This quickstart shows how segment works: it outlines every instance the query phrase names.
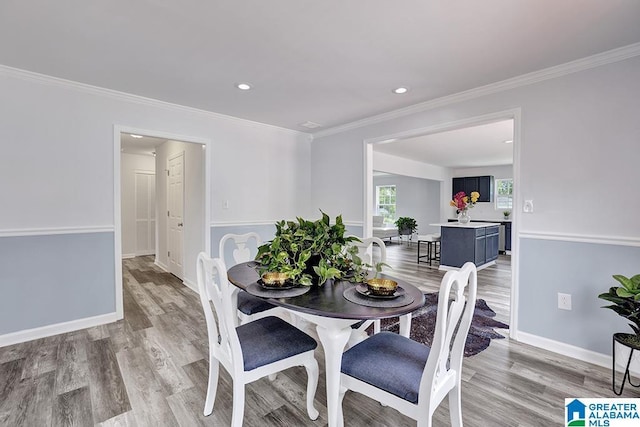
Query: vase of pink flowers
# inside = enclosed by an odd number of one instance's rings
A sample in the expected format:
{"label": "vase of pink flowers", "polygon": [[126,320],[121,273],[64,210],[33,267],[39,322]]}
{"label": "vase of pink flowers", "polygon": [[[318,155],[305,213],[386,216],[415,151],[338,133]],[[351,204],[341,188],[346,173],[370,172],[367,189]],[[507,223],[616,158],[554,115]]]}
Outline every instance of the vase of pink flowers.
{"label": "vase of pink flowers", "polygon": [[480,194],[476,191],[472,192],[469,196],[464,192],[462,191],[455,194],[453,200],[450,201],[450,206],[455,207],[458,213],[458,222],[464,224],[468,223],[471,219],[468,212],[469,209],[475,206],[480,196]]}

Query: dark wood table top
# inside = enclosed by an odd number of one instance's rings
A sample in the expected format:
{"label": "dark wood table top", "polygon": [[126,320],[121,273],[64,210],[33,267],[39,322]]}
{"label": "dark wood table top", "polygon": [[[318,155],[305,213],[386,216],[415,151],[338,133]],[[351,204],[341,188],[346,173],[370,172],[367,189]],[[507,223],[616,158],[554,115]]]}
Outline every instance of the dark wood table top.
{"label": "dark wood table top", "polygon": [[[413,302],[405,306],[399,307],[371,307],[358,304],[349,301],[343,297],[344,290],[356,284],[346,281],[336,281],[332,284],[328,282],[321,286],[312,286],[310,291],[300,296],[289,298],[272,298],[266,299],[273,304],[297,311],[326,317],[363,320],[368,319],[376,319],[394,317],[412,312],[424,305],[424,296],[421,290],[407,282],[384,274],[380,276],[398,281],[398,285],[405,289],[406,294],[413,297]],[[255,262],[240,263],[228,270],[228,278],[231,283],[244,290],[250,285],[257,282],[259,275],[255,268]]]}

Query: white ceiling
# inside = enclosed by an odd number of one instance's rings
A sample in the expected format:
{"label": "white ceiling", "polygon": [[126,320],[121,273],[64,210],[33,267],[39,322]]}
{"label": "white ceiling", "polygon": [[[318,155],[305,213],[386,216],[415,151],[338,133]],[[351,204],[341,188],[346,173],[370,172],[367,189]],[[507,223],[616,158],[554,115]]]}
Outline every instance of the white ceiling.
{"label": "white ceiling", "polygon": [[134,138],[128,133],[121,133],[121,150],[123,153],[143,155],[154,155],[157,147],[167,142],[167,139],[138,135],[144,137],[140,138]]}
{"label": "white ceiling", "polygon": [[[309,131],[299,125],[307,120],[323,125],[317,131],[553,66],[640,41],[640,0],[456,0],[400,0],[206,0],[109,0],[95,1],[5,0],[0,2],[0,64],[66,79],[297,130]],[[255,89],[244,92],[233,87],[236,82],[250,82]],[[392,88],[405,85],[411,89],[405,96],[391,93]]]}
{"label": "white ceiling", "polygon": [[[488,166],[511,165],[513,161],[513,120],[507,120],[470,127],[380,144],[373,146],[375,151],[434,165],[451,168],[480,167]],[[506,144],[505,141],[512,141]]]}

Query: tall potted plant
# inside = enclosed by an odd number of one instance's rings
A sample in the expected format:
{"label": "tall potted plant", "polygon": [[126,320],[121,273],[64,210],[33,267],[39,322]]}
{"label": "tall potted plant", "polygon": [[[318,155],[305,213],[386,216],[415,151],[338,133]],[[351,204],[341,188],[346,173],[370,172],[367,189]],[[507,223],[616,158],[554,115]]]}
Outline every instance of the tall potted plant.
{"label": "tall potted plant", "polygon": [[618,396],[622,393],[625,383],[628,377],[630,385],[629,370],[638,371],[640,361],[637,357],[637,353],[631,353],[632,349],[640,350],[640,273],[629,278],[622,275],[613,275],[613,278],[621,285],[610,287],[608,292],[602,293],[597,296],[601,299],[611,302],[613,304],[603,307],[613,311],[630,322],[629,325],[634,332],[633,334],[625,333],[616,333],[613,335],[614,345],[615,362],[622,366],[626,366],[625,372],[620,390],[616,390],[615,381],[615,371],[614,374],[613,390]]}

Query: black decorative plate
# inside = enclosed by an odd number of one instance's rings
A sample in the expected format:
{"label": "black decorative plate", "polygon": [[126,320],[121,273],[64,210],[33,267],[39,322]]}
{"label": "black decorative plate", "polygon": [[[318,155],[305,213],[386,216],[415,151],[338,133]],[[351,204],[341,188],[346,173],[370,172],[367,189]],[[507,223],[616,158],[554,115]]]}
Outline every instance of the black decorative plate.
{"label": "black decorative plate", "polygon": [[356,285],[356,290],[358,293],[367,297],[379,299],[392,299],[396,298],[405,294],[405,290],[399,285],[393,295],[375,295],[370,292],[366,284],[360,283]]}

